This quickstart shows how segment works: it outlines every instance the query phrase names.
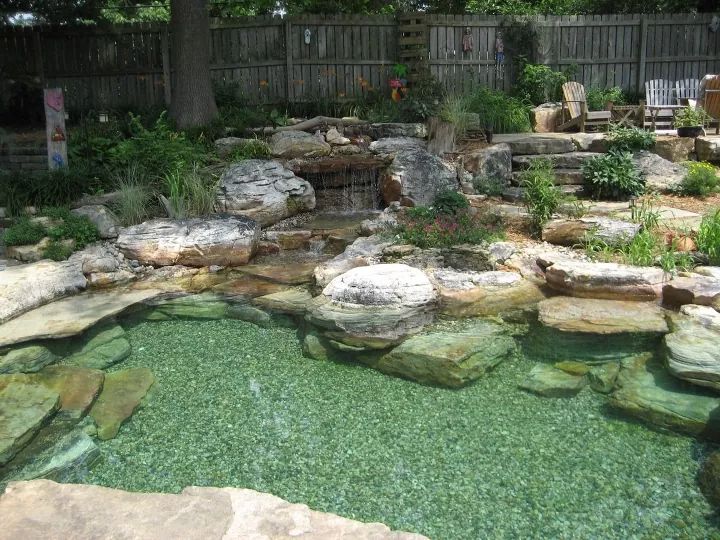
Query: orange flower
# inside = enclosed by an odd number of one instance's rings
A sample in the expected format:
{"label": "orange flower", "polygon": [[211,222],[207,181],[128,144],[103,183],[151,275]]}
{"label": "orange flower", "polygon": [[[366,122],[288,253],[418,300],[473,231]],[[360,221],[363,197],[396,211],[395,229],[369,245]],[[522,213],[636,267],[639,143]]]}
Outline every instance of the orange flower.
{"label": "orange flower", "polygon": [[265,87],[268,86],[268,81],[266,80],[260,80],[259,84],[260,84],[261,87]]}

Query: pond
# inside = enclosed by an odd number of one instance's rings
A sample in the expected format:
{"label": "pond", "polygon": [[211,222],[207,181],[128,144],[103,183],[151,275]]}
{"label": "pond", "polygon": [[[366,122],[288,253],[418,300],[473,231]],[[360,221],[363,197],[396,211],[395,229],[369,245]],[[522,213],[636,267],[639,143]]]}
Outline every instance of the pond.
{"label": "pond", "polygon": [[99,443],[104,459],[79,481],[136,491],[178,492],[187,485],[247,487],[358,520],[382,522],[395,529],[419,532],[436,539],[513,538],[702,538],[720,534],[710,508],[697,487],[698,458],[707,449],[693,438],[659,432],[612,414],[605,406],[605,397],[586,388],[571,399],[544,398],[519,390],[518,384],[538,360],[528,348],[470,386],[457,390],[434,388],[386,375],[358,364],[313,360],[303,357],[297,329],[286,325],[265,327],[231,319],[124,322],[133,354],[109,370],[149,366],[157,381],[144,405],[121,429],[117,438]]}

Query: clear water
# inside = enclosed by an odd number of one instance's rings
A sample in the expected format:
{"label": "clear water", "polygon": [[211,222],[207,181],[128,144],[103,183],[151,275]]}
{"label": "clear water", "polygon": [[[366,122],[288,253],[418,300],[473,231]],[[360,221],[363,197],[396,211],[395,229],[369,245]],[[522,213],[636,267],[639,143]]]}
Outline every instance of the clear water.
{"label": "clear water", "polygon": [[396,529],[415,531],[437,539],[517,538],[720,538],[720,531],[695,483],[699,456],[708,449],[690,438],[657,432],[608,413],[602,396],[586,389],[573,399],[546,399],[517,390],[517,383],[532,368],[533,358],[524,357],[503,364],[489,376],[462,390],[435,389],[385,375],[359,365],[321,362],[303,358],[294,328],[263,328],[233,320],[201,321],[144,322],[127,328],[134,354],[115,369],[139,366],[151,367],[158,381],[146,406],[122,427],[118,438],[100,444],[105,457],[82,481],[130,490],[177,492],[188,485],[245,487],[272,493],[286,499],[359,520],[383,522]]}

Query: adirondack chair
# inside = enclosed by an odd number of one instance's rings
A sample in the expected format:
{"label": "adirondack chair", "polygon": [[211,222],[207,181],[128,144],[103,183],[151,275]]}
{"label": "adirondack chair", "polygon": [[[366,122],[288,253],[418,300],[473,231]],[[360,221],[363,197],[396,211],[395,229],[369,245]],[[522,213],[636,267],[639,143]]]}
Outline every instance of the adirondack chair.
{"label": "adirondack chair", "polygon": [[[585,90],[583,85],[577,82],[571,81],[562,85],[563,95],[562,113],[564,122],[558,129],[564,131],[573,127],[578,127],[580,131],[585,131],[587,127],[595,127],[603,125],[609,125],[611,117],[611,111],[588,111]],[[570,119],[564,121],[568,115]],[[565,112],[567,109],[567,116]]]}
{"label": "adirondack chair", "polygon": [[705,91],[703,108],[708,115],[712,117],[716,126],[715,134],[720,134],[720,75],[716,75],[713,79],[708,80],[705,87]]}
{"label": "adirondack chair", "polygon": [[686,105],[695,106],[698,97],[699,79],[684,79],[676,81],[676,98],[679,105]]}
{"label": "adirondack chair", "polygon": [[654,131],[658,127],[669,129],[673,127],[674,110],[678,109],[680,106],[675,95],[676,90],[674,82],[662,79],[650,80],[645,83],[646,97],[644,104],[643,123],[643,127],[651,126]]}

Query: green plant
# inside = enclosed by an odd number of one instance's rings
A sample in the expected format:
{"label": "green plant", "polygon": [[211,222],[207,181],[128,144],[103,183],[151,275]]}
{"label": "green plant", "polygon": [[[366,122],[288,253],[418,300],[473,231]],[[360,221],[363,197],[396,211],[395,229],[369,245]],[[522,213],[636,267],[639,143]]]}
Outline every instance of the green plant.
{"label": "green plant", "polygon": [[51,240],[42,252],[43,257],[57,261],[67,260],[73,252],[73,248],[70,246],[57,240]]}
{"label": "green plant", "polygon": [[494,177],[476,176],[473,180],[473,187],[477,193],[493,197],[502,195],[506,185],[506,183],[502,178]]}
{"label": "green plant", "polygon": [[456,138],[463,137],[466,133],[470,122],[469,111],[470,104],[467,96],[448,96],[444,101],[440,111],[440,116],[444,121],[448,122],[454,126]]}
{"label": "green plant", "polygon": [[11,226],[5,231],[3,236],[5,244],[9,246],[36,244],[46,236],[44,227],[38,223],[32,221],[27,217],[21,217]]}
{"label": "green plant", "polygon": [[640,150],[648,150],[654,147],[656,137],[654,133],[634,126],[626,127],[615,125],[611,125],[607,141],[609,151],[626,152],[634,152]]}
{"label": "green plant", "polygon": [[632,161],[632,156],[628,153],[614,151],[588,160],[584,163],[582,168],[586,186],[592,197],[599,199],[609,199],[620,200],[639,195],[643,193],[645,188],[645,182],[635,167]]}
{"label": "green plant", "polygon": [[557,210],[562,200],[562,193],[555,185],[554,180],[553,165],[551,161],[543,158],[533,160],[528,168],[520,173],[519,178],[521,186],[525,189],[525,204],[530,215],[533,228],[537,231],[548,221]]}
{"label": "green plant", "polygon": [[655,234],[649,230],[642,230],[634,237],[632,241],[622,248],[621,252],[624,256],[626,263],[636,266],[651,266],[654,264],[657,250],[659,246],[659,242]]}
{"label": "green plant", "polygon": [[490,214],[472,214],[466,209],[460,209],[454,214],[441,214],[430,208],[416,207],[407,211],[401,221],[398,233],[402,241],[423,248],[448,247],[459,244],[478,244],[502,237],[502,220],[498,216]]}
{"label": "green plant", "polygon": [[718,177],[718,171],[712,164],[705,162],[687,162],[686,166],[688,170],[681,183],[679,190],[681,194],[691,196],[698,196],[704,198],[713,193],[718,191],[720,187],[720,177]]}
{"label": "green plant", "polygon": [[720,208],[715,213],[704,216],[699,227],[697,237],[697,245],[699,251],[708,255],[711,264],[720,264]]}
{"label": "green plant", "polygon": [[165,175],[165,184],[167,197],[164,202],[168,213],[171,218],[178,219],[194,216],[206,215],[212,213],[214,206],[216,185],[200,172],[198,164],[194,164],[189,168],[176,170]]}
{"label": "green plant", "polygon": [[695,108],[687,106],[682,108],[676,112],[674,122],[675,128],[704,126],[708,124],[712,119],[702,108]]}
{"label": "green plant", "polygon": [[689,253],[677,251],[676,240],[674,240],[672,244],[659,255],[658,260],[659,265],[666,273],[676,273],[678,270],[685,271],[691,270],[695,265],[692,257]]}
{"label": "green plant", "polygon": [[568,79],[566,72],[557,72],[545,65],[526,63],[522,68],[515,89],[515,93],[518,97],[527,101],[535,105],[550,101],[559,101],[562,96],[562,86]]}
{"label": "green plant", "polygon": [[229,162],[243,161],[249,159],[265,158],[270,156],[270,149],[267,143],[258,139],[252,139],[247,142],[237,147],[233,150],[228,158]]}
{"label": "green plant", "polygon": [[68,239],[74,240],[76,249],[81,249],[90,243],[99,240],[99,233],[97,228],[87,217],[74,214],[64,207],[59,207],[45,209],[42,213],[46,216],[51,218],[58,223],[47,228],[47,235],[54,241],[58,241]]}
{"label": "green plant", "polygon": [[639,207],[634,203],[630,205],[631,221],[640,224],[642,229],[647,230],[654,230],[659,225],[660,213],[659,211],[655,209],[654,200],[646,198],[641,200]]}
{"label": "green plant", "polygon": [[605,110],[608,102],[611,102],[615,105],[625,105],[627,102],[624,94],[621,88],[616,86],[616,87],[607,88],[589,87],[586,92],[586,100],[587,106],[590,111],[596,111]]}
{"label": "green plant", "polygon": [[494,133],[515,133],[532,131],[532,126],[530,120],[530,113],[531,107],[520,99],[509,97],[504,92],[491,90],[487,88],[478,88],[468,99],[468,108],[470,112],[478,113],[485,127],[489,129]]}
{"label": "green plant", "polygon": [[140,171],[136,165],[131,165],[125,169],[122,173],[116,173],[115,178],[117,196],[112,205],[114,211],[123,225],[127,226],[140,223],[148,217],[152,192],[148,186],[142,182]]}
{"label": "green plant", "polygon": [[438,215],[455,215],[460,211],[468,208],[469,204],[467,198],[463,195],[454,190],[446,190],[437,194],[433,202],[433,207]]}

